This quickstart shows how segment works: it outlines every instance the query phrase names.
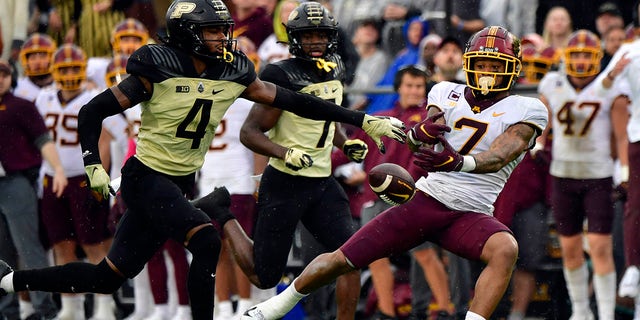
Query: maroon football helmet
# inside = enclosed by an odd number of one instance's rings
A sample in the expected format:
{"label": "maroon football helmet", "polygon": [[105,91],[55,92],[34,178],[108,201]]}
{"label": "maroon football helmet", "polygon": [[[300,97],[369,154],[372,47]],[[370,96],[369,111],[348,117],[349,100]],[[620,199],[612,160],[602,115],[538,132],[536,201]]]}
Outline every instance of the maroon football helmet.
{"label": "maroon football helmet", "polygon": [[[19,57],[26,76],[39,76],[51,74],[52,70],[52,65],[51,61],[53,54],[56,50],[57,47],[55,42],[49,35],[38,33],[34,33],[25,41],[20,50]],[[44,53],[44,56],[29,57],[35,53]]]}
{"label": "maroon football helmet", "polygon": [[54,80],[60,89],[71,91],[80,89],[86,77],[87,58],[83,50],[78,46],[71,44],[64,44],[54,53],[53,60],[53,72],[52,72]]}
{"label": "maroon football helmet", "polygon": [[559,51],[551,47],[547,47],[543,50],[539,50],[531,44],[523,45],[522,52],[522,77],[528,83],[534,84],[538,83],[546,73],[550,70],[552,66],[558,63],[560,55]]}
{"label": "maroon football helmet", "polygon": [[597,35],[590,31],[582,29],[572,33],[564,50],[564,54],[566,73],[571,76],[580,77],[585,77],[597,75],[600,71],[600,61],[603,55],[600,41]]}
{"label": "maroon football helmet", "polygon": [[[149,36],[147,28],[138,20],[131,18],[127,18],[116,25],[114,28],[111,39],[114,54],[121,54],[130,55],[141,46],[147,43]],[[126,38],[131,38],[136,40],[130,41]]]}
{"label": "maroon football helmet", "polygon": [[[521,65],[521,55],[520,40],[506,29],[499,26],[489,26],[479,31],[472,36],[467,43],[463,59],[463,69],[466,73],[467,85],[471,88],[481,92],[485,95],[491,92],[507,91],[511,89],[517,78],[520,73]],[[488,58],[503,61],[505,64],[504,72],[499,72],[477,71],[473,69],[473,61],[482,58]],[[493,81],[488,87],[484,87],[479,84],[479,77],[489,75],[493,77]],[[502,81],[498,84],[497,77],[502,77]]]}
{"label": "maroon football helmet", "polygon": [[122,55],[115,55],[109,63],[106,72],[105,77],[105,81],[108,87],[111,87],[118,84],[120,82],[125,79],[127,75],[126,71],[126,67],[128,59],[128,56]]}

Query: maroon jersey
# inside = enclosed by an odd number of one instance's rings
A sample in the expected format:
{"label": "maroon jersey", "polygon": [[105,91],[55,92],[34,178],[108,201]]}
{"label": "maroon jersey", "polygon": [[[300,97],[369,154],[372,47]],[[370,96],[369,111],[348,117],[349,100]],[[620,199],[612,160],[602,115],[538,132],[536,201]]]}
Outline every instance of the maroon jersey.
{"label": "maroon jersey", "polygon": [[6,93],[2,98],[0,105],[0,162],[7,173],[15,172],[39,166],[42,164],[42,157],[39,149],[46,141],[50,140],[49,133],[41,116],[33,103],[21,98],[19,98],[10,93]]}

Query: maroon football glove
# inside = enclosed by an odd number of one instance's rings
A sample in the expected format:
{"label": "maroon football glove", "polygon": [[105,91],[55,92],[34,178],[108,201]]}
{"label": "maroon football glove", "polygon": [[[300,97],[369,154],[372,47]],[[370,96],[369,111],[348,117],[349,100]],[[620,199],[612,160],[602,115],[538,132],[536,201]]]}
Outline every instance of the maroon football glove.
{"label": "maroon football glove", "polygon": [[429,117],[416,125],[410,130],[407,141],[410,148],[415,151],[424,143],[432,145],[436,144],[438,141],[437,137],[442,135],[445,132],[450,132],[451,128],[444,124],[435,123],[435,121],[444,115],[444,112],[439,112]]}
{"label": "maroon football glove", "polygon": [[433,148],[421,147],[418,151],[413,154],[415,158],[414,163],[421,168],[429,172],[444,171],[448,172],[453,171],[460,171],[462,167],[464,159],[462,155],[455,150],[447,141],[444,137],[439,136],[437,140],[443,145],[444,149],[440,152],[433,151]]}

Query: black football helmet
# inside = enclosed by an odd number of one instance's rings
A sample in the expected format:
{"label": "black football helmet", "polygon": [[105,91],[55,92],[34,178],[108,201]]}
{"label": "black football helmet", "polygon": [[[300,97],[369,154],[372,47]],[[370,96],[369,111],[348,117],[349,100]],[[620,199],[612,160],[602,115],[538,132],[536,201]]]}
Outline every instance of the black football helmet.
{"label": "black football helmet", "polygon": [[[234,22],[228,9],[222,0],[176,0],[170,6],[167,11],[166,18],[166,25],[167,33],[165,41],[170,45],[174,45],[191,52],[199,56],[207,58],[222,59],[226,61],[233,61],[233,56],[231,52],[233,49],[233,32]],[[227,38],[223,43],[224,51],[222,54],[217,52],[210,52],[206,45],[202,35],[202,30],[207,27],[217,27],[220,26],[225,27]]]}
{"label": "black football helmet", "polygon": [[289,44],[289,50],[291,54],[300,57],[307,57],[302,47],[301,38],[301,33],[305,31],[311,31],[316,30],[325,31],[328,36],[329,42],[322,58],[325,59],[336,52],[338,44],[338,23],[328,9],[316,2],[303,2],[293,11],[292,11],[285,26],[286,28]]}

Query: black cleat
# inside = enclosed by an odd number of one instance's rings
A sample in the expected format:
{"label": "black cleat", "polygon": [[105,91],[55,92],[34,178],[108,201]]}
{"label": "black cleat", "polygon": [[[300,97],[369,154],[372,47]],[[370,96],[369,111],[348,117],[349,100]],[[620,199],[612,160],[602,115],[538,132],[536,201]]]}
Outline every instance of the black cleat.
{"label": "black cleat", "polygon": [[227,221],[235,218],[229,208],[231,204],[231,199],[228,190],[224,187],[217,187],[209,194],[199,199],[192,201],[192,204],[203,211],[213,220],[219,224],[221,229]]}
{"label": "black cleat", "polygon": [[[0,279],[1,279],[8,274],[12,272],[13,272],[13,270],[5,261],[1,260],[0,261]],[[4,289],[0,288],[0,297],[7,295],[7,293]]]}

